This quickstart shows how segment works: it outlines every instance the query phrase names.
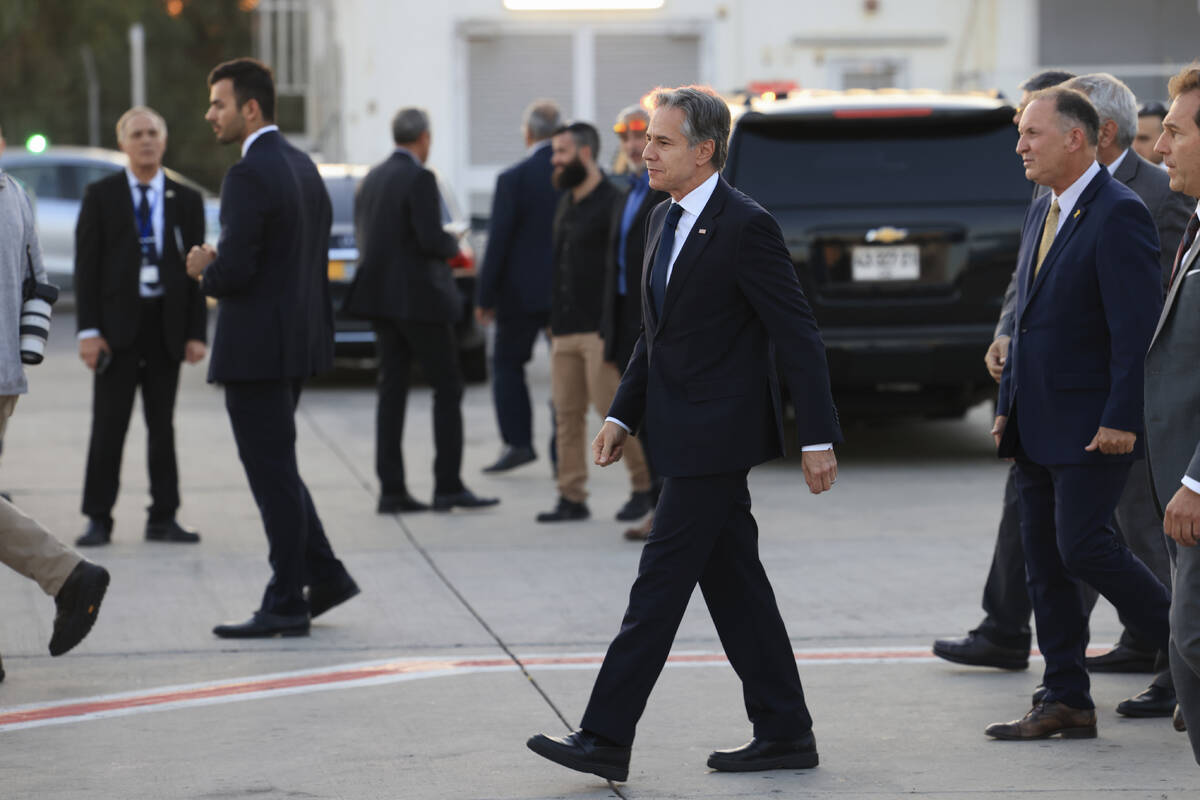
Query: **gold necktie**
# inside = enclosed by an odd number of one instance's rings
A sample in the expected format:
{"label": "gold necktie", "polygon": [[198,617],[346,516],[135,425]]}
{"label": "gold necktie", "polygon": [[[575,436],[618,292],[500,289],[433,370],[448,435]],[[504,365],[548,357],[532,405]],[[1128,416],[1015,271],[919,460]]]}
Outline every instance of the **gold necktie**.
{"label": "gold necktie", "polygon": [[1054,199],[1045,220],[1034,270],[1034,278],[1038,274],[1047,254],[1051,247],[1057,231],[1060,209],[1057,199]]}

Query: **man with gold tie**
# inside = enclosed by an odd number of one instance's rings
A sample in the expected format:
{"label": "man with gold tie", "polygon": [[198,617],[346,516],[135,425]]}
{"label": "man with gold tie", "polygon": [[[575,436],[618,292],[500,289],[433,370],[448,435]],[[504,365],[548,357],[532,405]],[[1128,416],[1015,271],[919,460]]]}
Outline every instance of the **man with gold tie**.
{"label": "man with gold tie", "polygon": [[1095,160],[1100,117],[1085,94],[1058,86],[1034,94],[1021,117],[1018,150],[1028,178],[1052,190],[1032,204],[1026,217],[1018,259],[1017,314],[1008,360],[1003,373],[993,431],[1001,457],[1014,458],[1029,590],[1036,618],[1039,647],[1045,659],[1044,694],[1022,720],[989,725],[986,734],[1002,739],[1089,738],[1096,736],[1096,717],[1084,661],[1088,622],[1077,581],[1085,581],[1111,601],[1125,620],[1163,649],[1167,645],[1169,592],[1116,535],[1110,523],[1132,463],[1142,455],[1143,360],[1162,303],[1158,237],[1148,209],[1133,191],[1112,178]]}

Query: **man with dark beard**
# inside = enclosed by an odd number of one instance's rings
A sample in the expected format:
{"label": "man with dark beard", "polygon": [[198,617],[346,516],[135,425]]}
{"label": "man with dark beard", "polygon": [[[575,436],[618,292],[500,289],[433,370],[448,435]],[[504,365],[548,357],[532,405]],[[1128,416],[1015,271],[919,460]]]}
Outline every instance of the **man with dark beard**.
{"label": "man with dark beard", "polygon": [[[586,519],[591,514],[586,504],[587,461],[586,416],[589,403],[603,416],[614,396],[621,377],[615,366],[604,359],[604,343],[599,334],[607,250],[611,218],[618,191],[604,176],[596,162],[600,138],[594,125],[576,121],[557,130],[551,141],[554,186],[563,192],[556,211],[553,230],[553,278],[550,322],[552,400],[556,415],[559,499],[555,509],[537,515],[538,522],[554,522]],[[640,445],[630,440],[634,447],[624,450],[634,492],[625,507],[618,512],[618,519],[638,519],[650,509],[650,475]]]}

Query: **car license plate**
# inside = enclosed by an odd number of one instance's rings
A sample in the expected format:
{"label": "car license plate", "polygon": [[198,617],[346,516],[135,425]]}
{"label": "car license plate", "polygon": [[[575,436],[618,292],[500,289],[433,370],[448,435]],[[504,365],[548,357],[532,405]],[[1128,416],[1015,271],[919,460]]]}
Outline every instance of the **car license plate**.
{"label": "car license plate", "polygon": [[874,247],[858,246],[852,248],[852,278],[855,282],[917,280],[920,276],[919,245],[899,245]]}

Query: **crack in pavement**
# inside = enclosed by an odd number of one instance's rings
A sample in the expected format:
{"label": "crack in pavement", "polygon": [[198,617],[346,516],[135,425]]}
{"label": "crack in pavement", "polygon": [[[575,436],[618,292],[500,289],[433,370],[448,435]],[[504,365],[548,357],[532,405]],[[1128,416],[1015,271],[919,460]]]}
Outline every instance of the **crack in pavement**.
{"label": "crack in pavement", "polygon": [[[559,719],[567,730],[572,731],[573,727],[557,705],[535,678],[531,675],[526,666],[517,655],[476,609],[439,566],[431,554],[426,550],[398,513],[392,515],[393,519],[410,543],[442,583],[516,666],[534,689]],[[316,435],[337,457],[367,493],[374,496],[374,483],[364,475],[334,439],[325,432],[311,412],[301,407],[300,413]],[[623,800],[630,800],[613,781],[608,781],[609,788]]]}

